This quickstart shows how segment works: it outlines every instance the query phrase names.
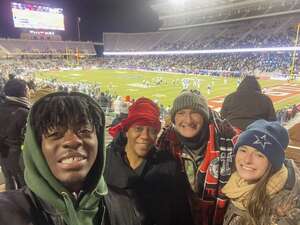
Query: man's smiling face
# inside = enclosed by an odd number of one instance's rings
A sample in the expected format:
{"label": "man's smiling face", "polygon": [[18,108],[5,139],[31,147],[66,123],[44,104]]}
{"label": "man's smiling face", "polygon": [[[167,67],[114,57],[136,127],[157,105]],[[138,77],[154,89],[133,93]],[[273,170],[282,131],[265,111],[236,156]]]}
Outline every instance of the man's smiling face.
{"label": "man's smiling face", "polygon": [[86,177],[93,165],[96,159],[98,150],[98,141],[95,129],[90,124],[86,124],[75,130],[70,128],[66,129],[59,127],[53,128],[48,130],[47,134],[42,135],[42,152],[54,177],[58,180],[71,192],[80,190]]}

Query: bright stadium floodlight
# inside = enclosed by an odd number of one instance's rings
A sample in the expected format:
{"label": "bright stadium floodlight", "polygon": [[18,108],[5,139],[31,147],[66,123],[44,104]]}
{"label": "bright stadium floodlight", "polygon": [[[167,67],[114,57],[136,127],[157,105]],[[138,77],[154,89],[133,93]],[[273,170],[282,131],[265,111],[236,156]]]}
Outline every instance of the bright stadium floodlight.
{"label": "bright stadium floodlight", "polygon": [[170,4],[177,6],[184,5],[184,3],[187,1],[185,0],[169,0]]}
{"label": "bright stadium floodlight", "polygon": [[300,47],[275,47],[271,48],[251,48],[231,49],[223,49],[203,50],[195,50],[175,51],[148,51],[140,52],[136,51],[136,52],[131,51],[119,52],[104,52],[103,54],[107,56],[112,56],[114,55],[119,56],[126,55],[124,56],[141,55],[182,55],[203,54],[213,54],[230,53],[234,53],[265,52],[273,52],[294,51],[300,51]]}

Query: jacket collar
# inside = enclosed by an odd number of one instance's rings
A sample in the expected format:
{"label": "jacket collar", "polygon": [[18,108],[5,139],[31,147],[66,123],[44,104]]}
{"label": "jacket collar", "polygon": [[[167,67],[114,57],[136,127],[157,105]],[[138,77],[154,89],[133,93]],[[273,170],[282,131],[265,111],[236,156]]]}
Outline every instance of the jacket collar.
{"label": "jacket collar", "polygon": [[139,183],[143,176],[148,170],[155,162],[157,158],[156,151],[158,150],[154,147],[152,148],[145,159],[146,161],[141,175],[137,174],[134,170],[130,168],[124,157],[125,157],[125,147],[127,140],[124,133],[120,132],[116,138],[112,141],[108,147],[108,153],[109,157],[108,158],[110,163],[107,163],[106,166],[107,176],[105,177],[107,184],[120,188],[131,188],[135,187],[137,183]]}
{"label": "jacket collar", "polygon": [[5,101],[7,103],[12,104],[19,105],[28,109],[30,108],[30,102],[29,104],[28,98],[24,97],[20,97],[6,96]]}

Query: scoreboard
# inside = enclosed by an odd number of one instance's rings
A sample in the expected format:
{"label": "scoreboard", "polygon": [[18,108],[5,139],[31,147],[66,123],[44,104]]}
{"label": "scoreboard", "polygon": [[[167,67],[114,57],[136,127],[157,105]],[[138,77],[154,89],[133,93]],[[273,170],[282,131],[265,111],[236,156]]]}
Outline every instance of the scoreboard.
{"label": "scoreboard", "polygon": [[22,3],[12,2],[11,5],[13,20],[15,28],[31,29],[46,30],[56,30],[63,31],[65,30],[63,8],[54,8],[46,6],[36,4]]}

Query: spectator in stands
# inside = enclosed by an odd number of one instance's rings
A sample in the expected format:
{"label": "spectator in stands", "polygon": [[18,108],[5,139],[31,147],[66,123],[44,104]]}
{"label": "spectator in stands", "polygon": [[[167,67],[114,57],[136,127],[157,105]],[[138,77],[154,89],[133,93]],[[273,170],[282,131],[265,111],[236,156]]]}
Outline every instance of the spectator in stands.
{"label": "spectator in stands", "polygon": [[[129,110],[128,117],[115,126],[110,128],[110,132],[114,137],[107,150],[107,163],[105,171],[105,179],[108,185],[114,189],[121,189],[126,190],[129,196],[137,196],[137,203],[143,211],[145,216],[146,224],[167,225],[180,225],[191,224],[191,217],[188,211],[188,203],[183,194],[183,190],[178,179],[179,171],[176,163],[167,152],[158,152],[154,145],[161,126],[159,118],[159,109],[157,105],[149,99],[143,97],[138,99],[130,106]],[[123,224],[121,220],[118,224]]]}
{"label": "spectator in stands", "polygon": [[177,160],[182,172],[182,181],[185,185],[185,194],[189,197],[190,207],[194,220],[194,225],[222,225],[225,210],[226,200],[220,191],[223,185],[225,184],[231,173],[232,151],[232,137],[236,134],[228,122],[221,120],[218,114],[210,109],[207,104],[207,100],[197,91],[183,91],[174,101],[170,113],[172,124],[165,127],[158,141],[158,146],[161,151],[169,151]]}
{"label": "spectator in stands", "polygon": [[4,93],[3,94],[4,90],[4,85],[5,87],[6,80],[4,76],[1,72],[1,69],[0,72],[0,99],[1,97]]}
{"label": "spectator in stands", "polygon": [[120,216],[123,220],[120,224],[131,225],[143,224],[133,221],[128,221],[138,212],[137,207],[132,205],[133,200],[119,191],[109,190],[103,178],[103,173],[105,160],[104,141],[104,129],[105,117],[103,111],[95,101],[85,94],[73,92],[69,93],[60,92],[47,95],[38,100],[32,107],[29,115],[24,145],[24,156],[26,188],[14,191],[0,193],[0,225],[42,224],[65,225],[93,225],[104,224],[117,225],[116,221]]}
{"label": "spectator in stands", "polygon": [[288,130],[290,141],[289,145],[285,153],[287,158],[293,159],[298,167],[299,169],[300,167],[300,131],[300,122],[299,122],[295,124]]}
{"label": "spectator in stands", "polygon": [[11,190],[20,188],[25,185],[21,160],[21,147],[23,143],[24,137],[24,133],[26,121],[29,110],[30,105],[28,100],[29,96],[29,89],[26,82],[24,80],[16,79],[11,79],[4,85],[4,91],[5,97],[0,105],[0,164],[5,178],[5,182],[6,190]]}
{"label": "spectator in stands", "polygon": [[9,80],[14,79],[16,78],[16,74],[12,73],[8,75],[9,79]]}
{"label": "spectator in stands", "polygon": [[113,102],[113,109],[114,111],[117,115],[120,114],[121,107],[124,101],[123,102],[122,96],[117,96],[117,97]]}
{"label": "spectator in stands", "polygon": [[119,112],[113,120],[110,126],[111,127],[115,126],[116,125],[122,121],[123,119],[127,118],[128,114],[128,108],[130,103],[126,102],[122,102],[119,108]]}
{"label": "spectator in stands", "polygon": [[292,160],[285,160],[285,154],[284,152],[287,147],[289,140],[287,130],[277,122],[270,122],[263,120],[258,120],[247,127],[245,131],[241,133],[234,148],[235,155],[235,167],[236,171],[232,174],[228,182],[222,190],[225,195],[230,198],[230,203],[225,216],[224,225],[243,225],[247,224],[256,225],[285,224],[286,225],[299,224],[300,218],[300,173]]}
{"label": "spectator in stands", "polygon": [[244,131],[246,127],[253,122],[259,119],[264,119],[268,121],[276,121],[276,117],[275,110],[273,104],[271,100],[267,95],[263,94],[260,86],[257,80],[254,76],[246,76],[243,80],[238,87],[236,91],[226,96],[221,109],[221,117],[226,119],[234,126]]}
{"label": "spectator in stands", "polygon": [[103,92],[101,92],[100,97],[99,101],[100,99],[100,105],[104,110],[105,112],[106,110],[109,106],[109,101],[108,96],[105,96],[107,95]]}

